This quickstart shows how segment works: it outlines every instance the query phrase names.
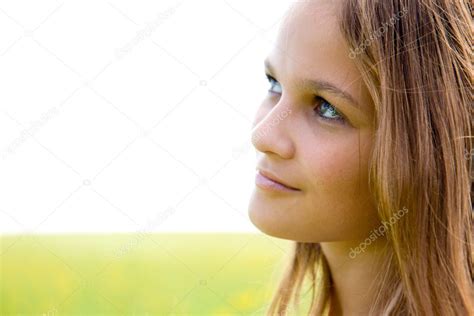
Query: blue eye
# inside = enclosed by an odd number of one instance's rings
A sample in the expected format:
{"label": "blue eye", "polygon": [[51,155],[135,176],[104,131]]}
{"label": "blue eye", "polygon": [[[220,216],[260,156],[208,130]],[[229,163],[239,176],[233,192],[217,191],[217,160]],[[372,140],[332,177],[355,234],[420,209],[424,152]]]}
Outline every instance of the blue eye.
{"label": "blue eye", "polygon": [[[277,80],[268,74],[266,74],[266,76],[268,80],[271,85],[270,89],[267,91],[270,92],[280,94],[282,93],[281,85],[279,84]],[[273,88],[277,88],[277,91],[272,90]]]}
{"label": "blue eye", "polygon": [[336,110],[336,108],[324,99],[318,96],[316,98],[319,103],[319,105],[314,109],[317,113],[317,115],[326,120],[331,121],[339,121],[343,123],[345,122],[345,120],[341,114]]}
{"label": "blue eye", "polygon": [[[315,96],[316,101],[318,102],[318,106],[314,109],[319,118],[332,122],[337,122],[343,124],[347,123],[344,116],[338,112],[334,106],[328,102],[324,98],[317,96]],[[280,84],[275,78],[268,74],[266,76],[271,86],[268,91],[272,93],[280,94],[282,93],[282,89]]]}

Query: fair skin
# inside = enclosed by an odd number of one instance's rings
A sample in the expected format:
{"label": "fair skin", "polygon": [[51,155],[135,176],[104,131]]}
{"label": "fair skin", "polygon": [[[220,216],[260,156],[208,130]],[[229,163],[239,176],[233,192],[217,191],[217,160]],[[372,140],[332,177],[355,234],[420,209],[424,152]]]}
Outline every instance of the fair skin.
{"label": "fair skin", "polygon": [[[265,73],[271,77],[269,90],[256,113],[253,128],[252,142],[257,151],[257,168],[273,172],[281,180],[299,191],[287,192],[269,191],[256,186],[249,202],[249,216],[253,224],[268,235],[301,242],[320,242],[329,267],[333,283],[331,315],[367,315],[374,296],[371,286],[379,270],[377,264],[379,250],[386,244],[383,237],[378,238],[363,252],[352,258],[348,254],[370,235],[371,230],[380,225],[368,181],[369,159],[373,147],[374,129],[374,104],[358,70],[349,55],[350,51],[337,25],[341,1],[315,1],[299,1],[293,6],[281,27],[274,47],[266,59]],[[314,81],[326,82],[315,86]]]}

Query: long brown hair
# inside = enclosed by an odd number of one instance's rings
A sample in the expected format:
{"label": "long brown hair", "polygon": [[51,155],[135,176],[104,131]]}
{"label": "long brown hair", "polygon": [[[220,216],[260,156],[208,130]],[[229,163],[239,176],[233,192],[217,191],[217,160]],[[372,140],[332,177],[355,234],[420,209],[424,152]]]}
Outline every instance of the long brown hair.
{"label": "long brown hair", "polygon": [[[474,151],[472,139],[473,119],[472,90],[472,5],[469,1],[427,0],[344,0],[341,13],[340,28],[351,49],[351,56],[361,72],[376,107],[376,128],[374,148],[370,168],[370,186],[377,204],[380,221],[388,221],[396,211],[404,208],[411,210],[386,232],[389,247],[382,256],[384,272],[377,281],[378,294],[371,308],[371,315],[474,315],[472,234],[473,216],[472,160]],[[320,244],[295,242],[291,260],[267,311],[269,315],[285,315],[291,306],[298,308],[303,281],[309,281],[312,291],[309,315],[321,315],[328,305],[331,278]]]}

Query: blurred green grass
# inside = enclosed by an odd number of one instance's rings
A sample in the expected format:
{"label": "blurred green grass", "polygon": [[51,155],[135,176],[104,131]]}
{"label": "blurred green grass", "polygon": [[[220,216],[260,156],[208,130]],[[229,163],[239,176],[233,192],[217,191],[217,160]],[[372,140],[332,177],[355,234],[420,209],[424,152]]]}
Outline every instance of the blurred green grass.
{"label": "blurred green grass", "polygon": [[263,315],[285,265],[291,242],[259,234],[144,234],[133,234],[89,235],[1,235],[0,278],[0,315]]}

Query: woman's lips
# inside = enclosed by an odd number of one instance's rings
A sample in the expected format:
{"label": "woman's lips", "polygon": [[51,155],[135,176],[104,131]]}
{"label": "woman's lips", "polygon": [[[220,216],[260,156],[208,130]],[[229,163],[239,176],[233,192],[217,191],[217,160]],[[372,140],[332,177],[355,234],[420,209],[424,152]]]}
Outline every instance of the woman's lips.
{"label": "woman's lips", "polygon": [[258,186],[263,189],[267,190],[285,192],[296,192],[301,191],[301,190],[288,186],[282,183],[277,181],[274,176],[264,171],[258,170],[256,174],[255,182],[257,186]]}

